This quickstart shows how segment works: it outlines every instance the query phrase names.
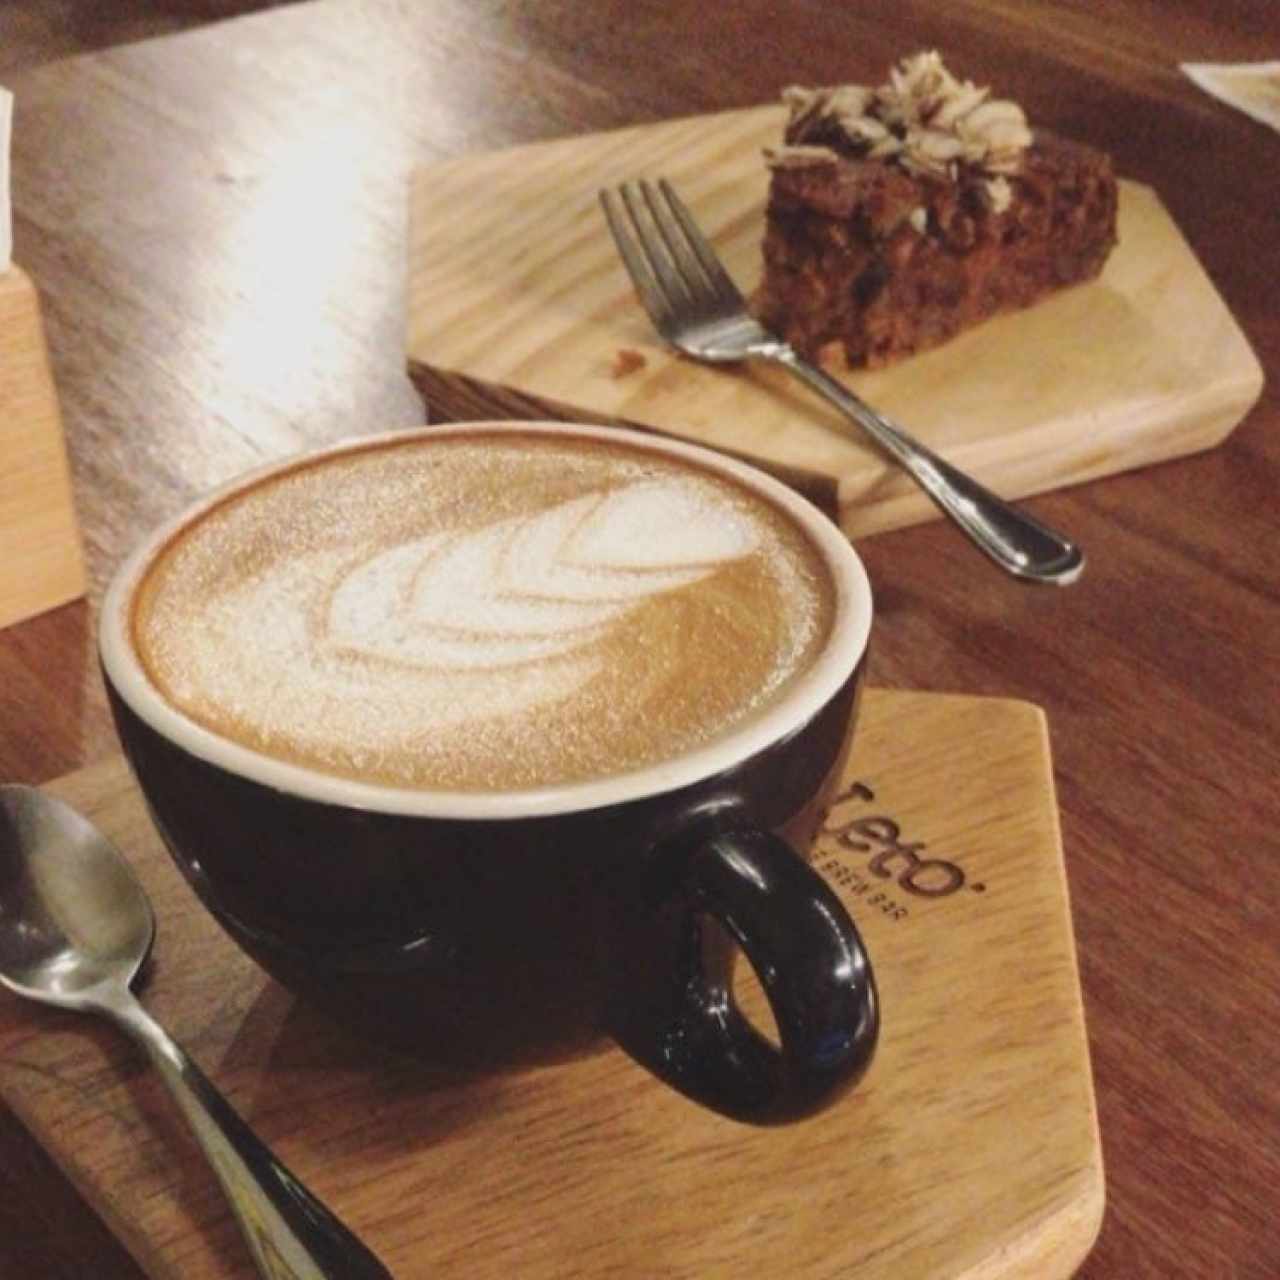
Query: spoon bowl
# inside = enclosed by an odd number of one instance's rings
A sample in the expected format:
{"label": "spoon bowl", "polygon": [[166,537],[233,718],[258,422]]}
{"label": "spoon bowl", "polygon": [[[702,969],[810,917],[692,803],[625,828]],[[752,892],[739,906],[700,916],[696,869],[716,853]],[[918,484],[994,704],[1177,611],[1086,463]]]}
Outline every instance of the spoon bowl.
{"label": "spoon bowl", "polygon": [[182,1111],[222,1185],[259,1272],[267,1280],[391,1280],[381,1263],[263,1144],[168,1033],[145,1012],[130,989],[150,951],[155,931],[154,913],[142,886],[119,851],[86,819],[68,805],[31,787],[0,786],[0,983],[20,996],[60,1007],[103,1014],[129,1033],[145,1050]]}
{"label": "spoon bowl", "polygon": [[65,803],[24,787],[0,787],[0,981],[19,995],[80,1010],[92,1006],[94,992],[105,984],[130,986],[144,964],[154,937],[154,916],[148,898],[126,861],[87,820]]}

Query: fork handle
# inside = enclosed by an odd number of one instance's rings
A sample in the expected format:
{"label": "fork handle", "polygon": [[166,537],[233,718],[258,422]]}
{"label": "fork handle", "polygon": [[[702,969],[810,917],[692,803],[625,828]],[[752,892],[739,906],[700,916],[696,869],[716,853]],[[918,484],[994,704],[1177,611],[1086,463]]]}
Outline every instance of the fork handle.
{"label": "fork handle", "polygon": [[980,549],[1012,575],[1035,582],[1066,586],[1081,574],[1085,557],[1076,544],[1013,507],[933,453],[827,373],[800,357],[788,344],[778,343],[756,353],[781,365],[862,428],[913,477],[942,511],[953,519]]}

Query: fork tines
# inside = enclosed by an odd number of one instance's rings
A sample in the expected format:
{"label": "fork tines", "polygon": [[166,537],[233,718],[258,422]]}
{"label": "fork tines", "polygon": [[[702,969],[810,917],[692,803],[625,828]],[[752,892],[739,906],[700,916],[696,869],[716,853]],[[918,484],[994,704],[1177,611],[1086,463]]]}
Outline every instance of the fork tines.
{"label": "fork tines", "polygon": [[614,241],[645,308],[659,332],[666,338],[682,313],[699,306],[743,306],[742,297],[689,212],[666,179],[655,182],[644,180],[625,182],[617,191],[601,190],[600,199]]}

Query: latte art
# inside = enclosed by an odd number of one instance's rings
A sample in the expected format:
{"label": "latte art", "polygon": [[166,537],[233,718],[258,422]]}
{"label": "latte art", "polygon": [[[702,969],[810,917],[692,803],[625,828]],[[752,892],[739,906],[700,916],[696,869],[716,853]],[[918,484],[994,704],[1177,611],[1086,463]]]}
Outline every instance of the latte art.
{"label": "latte art", "polygon": [[690,585],[756,549],[756,533],[747,525],[708,510],[686,481],[646,481],[564,502],[545,511],[458,533],[444,533],[383,551],[352,569],[337,585],[325,614],[329,642],[368,657],[451,670],[483,668],[500,669],[588,649],[645,600]]}
{"label": "latte art", "polygon": [[147,675],[172,705],[213,732],[274,757],[332,773],[390,785],[459,790],[508,789],[598,778],[673,757],[724,734],[768,706],[813,659],[831,626],[832,600],[823,562],[799,527],[764,499],[710,471],[638,449],[562,438],[496,434],[384,444],[299,466],[237,493],[186,527],[153,564],[138,593],[132,631]]}

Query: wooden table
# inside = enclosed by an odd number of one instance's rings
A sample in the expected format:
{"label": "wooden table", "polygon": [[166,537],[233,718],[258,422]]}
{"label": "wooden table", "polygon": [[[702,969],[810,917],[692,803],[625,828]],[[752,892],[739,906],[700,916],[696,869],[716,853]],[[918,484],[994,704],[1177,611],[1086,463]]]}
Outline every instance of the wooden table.
{"label": "wooden table", "polygon": [[[1083,3],[735,3],[441,0],[433,6],[338,0],[287,7],[190,33],[46,66],[15,78],[16,256],[40,286],[90,568],[90,599],[0,632],[0,777],[40,783],[116,750],[93,654],[94,609],[114,563],[146,528],[208,486],[260,460],[341,435],[421,421],[422,407],[403,374],[405,187],[412,166],[479,149],[771,100],[784,83],[876,78],[897,55],[928,45],[1022,102],[1031,118],[1111,150],[1122,173],[1155,186],[1247,334],[1273,383],[1280,375],[1279,135],[1206,97],[1177,71],[1179,60],[1261,60],[1280,56],[1280,32],[1269,0]],[[1280,396],[1273,385],[1226,445],[1206,454],[1040,498],[1028,506],[1087,547],[1091,564],[1081,584],[1059,594],[1020,588],[994,574],[940,522],[873,538],[861,544],[880,601],[872,680],[883,686],[1005,695],[1038,702],[1049,713],[1108,1175],[1108,1213],[1085,1277],[1273,1277],[1280,1272],[1280,1069],[1280,788],[1280,535]],[[0,1118],[0,1276],[136,1280],[140,1273],[10,1115]]]}

